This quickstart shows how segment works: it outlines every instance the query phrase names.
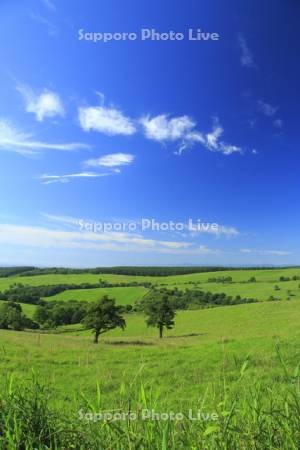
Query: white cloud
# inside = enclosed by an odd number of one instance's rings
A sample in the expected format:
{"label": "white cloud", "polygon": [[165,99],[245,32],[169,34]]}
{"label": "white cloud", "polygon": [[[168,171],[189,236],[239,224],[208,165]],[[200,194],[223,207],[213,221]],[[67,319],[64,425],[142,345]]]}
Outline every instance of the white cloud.
{"label": "white cloud", "polygon": [[212,234],[218,237],[224,236],[228,238],[234,237],[239,235],[240,233],[236,228],[231,226],[219,225],[216,227],[208,226],[210,227],[198,227],[195,225],[194,229],[188,234],[193,237],[197,236],[199,234]]}
{"label": "white cloud", "polygon": [[131,135],[135,133],[136,129],[134,124],[132,120],[124,115],[121,111],[115,108],[111,107],[107,107],[103,106],[83,107],[79,108],[79,121],[81,126],[84,131],[95,131],[109,135]]}
{"label": "white cloud", "polygon": [[85,165],[89,167],[118,167],[131,164],[134,160],[134,155],[130,154],[120,153],[115,153],[113,154],[109,154],[96,159],[92,159],[85,161]]}
{"label": "white cloud", "polygon": [[273,117],[276,113],[278,109],[278,107],[273,106],[261,100],[258,100],[257,105],[258,103],[258,108],[261,113],[268,117]]}
{"label": "white cloud", "polygon": [[206,136],[207,147],[213,150],[218,150],[219,146],[219,139],[222,135],[224,131],[224,130],[220,125],[216,124],[215,125],[213,128],[212,132],[208,133]]}
{"label": "white cloud", "polygon": [[205,134],[201,132],[194,130],[185,135],[185,138],[186,142],[191,142],[200,143],[204,145],[208,144],[207,143],[207,140]]}
{"label": "white cloud", "polygon": [[218,249],[212,249],[206,246],[202,245],[191,248],[183,249],[163,249],[159,251],[159,253],[163,253],[181,255],[179,254],[188,255],[201,255],[203,256],[220,254],[224,252]]}
{"label": "white cloud", "polygon": [[225,155],[229,155],[235,153],[242,153],[242,148],[234,145],[223,143],[225,142],[221,142],[218,149],[216,150],[221,152]]}
{"label": "white cloud", "polygon": [[[218,237],[224,236],[229,238],[237,236],[241,233],[234,226],[217,225],[217,227],[207,226],[198,226],[196,221],[193,228],[186,224],[185,228],[186,232],[185,233],[179,232],[178,234],[185,238],[190,237],[194,238],[201,234],[210,234],[214,235]],[[66,216],[62,216],[44,213],[41,215],[52,222],[62,223],[66,225],[71,225],[80,226],[80,222],[83,223],[93,224],[100,223],[93,220],[86,221],[82,219]],[[125,224],[130,224],[135,223],[136,227],[134,228],[137,230],[141,229],[142,225],[142,219],[136,220],[119,218],[117,219],[113,219],[113,223],[114,222]],[[179,244],[177,243],[169,245],[170,246],[190,247],[193,244],[189,243],[184,243],[180,242]]]}
{"label": "white cloud", "polygon": [[[84,131],[88,131],[92,130],[104,133],[110,135],[115,135],[119,134],[128,135],[135,134],[138,130],[137,125],[141,125],[146,138],[162,143],[167,142],[178,142],[178,147],[174,154],[180,155],[186,149],[191,147],[197,143],[201,144],[208,149],[212,151],[218,151],[226,155],[243,151],[240,147],[219,140],[224,131],[223,127],[219,123],[216,118],[212,131],[206,134],[196,129],[197,124],[194,119],[187,115],[171,117],[167,114],[162,114],[152,117],[146,114],[140,118],[137,124],[134,121],[127,117],[119,110],[112,107],[105,107],[104,102],[104,94],[96,92],[100,99],[100,106],[92,107],[83,107],[79,108],[79,121],[81,126]],[[94,166],[101,165],[97,160],[93,160],[90,164]]]}
{"label": "white cloud", "polygon": [[151,118],[147,116],[140,119],[140,122],[144,128],[145,136],[150,139],[156,140],[161,142],[164,141],[174,141],[184,139],[187,133],[191,131],[196,125],[196,124],[190,117],[186,116],[182,116],[169,119],[167,115],[164,114]]}
{"label": "white cloud", "polygon": [[109,176],[121,173],[119,167],[121,166],[128,165],[132,163],[134,159],[134,155],[119,153],[114,154],[109,154],[97,159],[91,159],[84,162],[84,165],[88,167],[99,168],[104,167],[110,171],[100,173],[98,172],[83,172],[67,174],[60,175],[56,175],[42,174],[39,178],[44,184],[61,183],[69,183],[71,180],[81,178],[96,178]]}
{"label": "white cloud", "polygon": [[223,153],[225,155],[229,155],[235,153],[242,153],[242,148],[225,142],[220,140],[221,136],[223,135],[224,131],[223,127],[219,124],[219,120],[216,118],[214,121],[214,125],[212,131],[206,134],[201,133],[189,136],[188,134],[187,139],[191,142],[201,142],[205,147],[211,151],[215,151]]}
{"label": "white cloud", "polygon": [[241,233],[234,227],[221,225],[218,229],[218,230],[216,234],[220,235],[224,235],[227,237],[231,237],[239,235]]}
{"label": "white cloud", "polygon": [[240,62],[243,67],[251,68],[255,68],[256,66],[255,62],[254,61],[253,55],[249,48],[247,43],[243,35],[239,34],[238,37],[238,43],[241,50],[241,53]]}
{"label": "white cloud", "polygon": [[30,226],[22,226],[11,224],[0,224],[0,244],[22,246],[32,248],[36,247],[41,248],[70,249],[97,250],[101,250],[131,252],[141,252],[150,251],[159,253],[182,254],[188,254],[192,253],[201,254],[208,254],[217,251],[201,246],[191,248],[193,244],[186,242],[161,241],[143,238],[143,236],[134,234],[113,232],[106,232],[100,233],[73,231],[55,230],[44,227]]}
{"label": "white cloud", "polygon": [[45,184],[50,184],[59,182],[60,183],[69,183],[72,179],[85,178],[95,178],[107,176],[114,174],[112,172],[108,173],[104,173],[84,172],[79,172],[81,173],[76,173],[61,175],[52,175],[44,174],[39,177],[40,180]]}
{"label": "white cloud", "polygon": [[52,91],[45,89],[40,93],[36,93],[29,87],[22,84],[18,84],[16,89],[21,93],[25,102],[26,111],[35,114],[37,120],[41,122],[46,118],[52,118],[56,116],[64,116],[65,112],[62,102],[58,94]]}
{"label": "white cloud", "polygon": [[227,155],[238,152],[243,152],[240,147],[220,141],[220,138],[224,132],[223,128],[219,123],[218,119],[214,119],[214,125],[212,131],[206,134],[195,129],[197,124],[193,119],[188,116],[181,116],[169,119],[167,115],[160,115],[152,118],[148,117],[143,117],[140,121],[144,128],[145,135],[148,139],[152,139],[160,142],[169,141],[179,141],[179,148],[175,153],[179,155],[185,150],[198,142],[211,151],[217,151]]}
{"label": "white cloud", "polygon": [[10,151],[18,153],[25,155],[32,155],[44,150],[72,151],[77,150],[91,148],[87,145],[82,143],[75,142],[67,143],[50,143],[42,141],[35,140],[31,134],[20,131],[7,121],[0,119],[0,150]]}
{"label": "white cloud", "polygon": [[263,256],[264,255],[282,256],[286,256],[292,254],[291,252],[279,250],[263,250],[253,249],[249,249],[245,248],[247,249],[241,249],[240,251],[241,253],[250,254],[254,254]]}

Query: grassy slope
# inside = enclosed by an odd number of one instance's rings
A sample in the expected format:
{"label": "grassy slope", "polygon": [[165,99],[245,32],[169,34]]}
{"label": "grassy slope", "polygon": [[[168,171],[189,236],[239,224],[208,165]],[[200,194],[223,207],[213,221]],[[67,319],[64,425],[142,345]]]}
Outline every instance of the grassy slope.
{"label": "grassy slope", "polygon": [[[104,396],[104,403],[110,407],[117,404],[120,384],[124,382],[130,390],[130,385],[142,381],[147,385],[154,384],[154,390],[160,393],[160,405],[172,407],[183,407],[196,401],[209,385],[215,382],[217,390],[221,374],[225,375],[228,381],[233,387],[239,378],[239,370],[246,357],[250,357],[250,367],[246,373],[250,383],[254,377],[259,377],[262,382],[273,383],[276,378],[279,387],[285,383],[274,351],[275,343],[280,338],[283,355],[289,367],[296,366],[300,356],[300,302],[295,300],[282,302],[270,302],[177,313],[175,329],[166,333],[170,337],[162,340],[157,339],[157,330],[146,327],[143,316],[131,315],[127,318],[127,327],[125,331],[116,330],[105,335],[99,347],[92,344],[90,332],[68,333],[57,335],[40,335],[36,333],[24,333],[0,331],[3,354],[0,364],[0,376],[13,372],[21,378],[33,368],[46,380],[52,383],[58,403],[66,405],[76,392],[82,390],[89,396],[94,396],[96,380],[100,383]],[[136,345],[135,341],[142,341],[145,345]]]}
{"label": "grassy slope", "polygon": [[92,274],[68,275],[44,275],[28,277],[18,277],[0,278],[0,291],[4,290],[12,284],[17,282],[34,286],[43,285],[51,285],[67,283],[73,284],[90,283],[96,283],[101,279],[112,283],[131,282],[135,281],[140,282],[148,281],[159,284],[165,283],[170,285],[192,282],[207,282],[210,277],[232,276],[234,282],[246,281],[252,276],[256,277],[257,281],[270,281],[275,283],[281,275],[287,276],[300,275],[300,268],[296,269],[253,270],[228,271],[182,275],[165,277],[132,276],[103,274],[97,275]]}
{"label": "grassy slope", "polygon": [[97,301],[105,295],[107,295],[114,298],[118,304],[123,305],[132,304],[136,301],[144,297],[147,293],[148,289],[138,286],[140,287],[128,287],[104,288],[71,290],[63,292],[54,296],[44,298],[46,301],[63,300],[61,301],[76,300],[82,300],[92,302]]}
{"label": "grassy slope", "polygon": [[[82,403],[81,391],[94,403],[97,398],[96,382],[100,385],[103,410],[123,408],[126,412],[129,404],[140,409],[141,400],[139,385],[143,383],[147,396],[153,396],[149,406],[161,411],[182,411],[200,408],[205,397],[205,411],[217,411],[224,391],[227,398],[239,398],[237,423],[245,430],[241,416],[247,397],[256,380],[268,390],[272,405],[271,409],[278,410],[279,417],[285,417],[280,412],[286,408],[285,400],[279,400],[279,406],[274,408],[273,402],[287,395],[288,390],[295,386],[298,376],[295,370],[300,360],[300,307],[298,282],[277,282],[280,276],[300,275],[300,269],[285,270],[249,271],[197,274],[160,278],[115,276],[111,275],[54,275],[0,279],[0,291],[15,282],[37,285],[44,284],[96,282],[101,278],[111,282],[123,282],[147,280],[181,288],[197,288],[214,292],[225,292],[232,296],[238,294],[263,300],[272,295],[281,298],[282,302],[269,302],[193,311],[177,312],[175,330],[166,331],[166,339],[158,340],[156,329],[146,327],[144,317],[140,315],[128,315],[126,331],[115,330],[103,336],[99,346],[93,345],[91,332],[77,330],[78,326],[67,328],[69,332],[58,334],[41,334],[37,332],[16,332],[0,330],[0,390],[7,377],[12,374],[26,384],[33,373],[41,381],[51,385],[53,399],[50,403],[61,408],[68,417],[75,417]],[[98,291],[104,293],[104,289],[69,291],[58,295],[65,300],[81,297],[92,301],[98,297]],[[147,291],[141,287],[133,288],[112,288],[110,294],[125,303],[129,297]],[[264,435],[256,418],[256,412],[260,409],[255,402],[249,403],[247,421],[257,427],[252,436]],[[235,283],[227,285],[206,282],[211,276],[232,276]],[[275,350],[278,341],[286,366],[284,370]],[[31,316],[35,306],[22,304],[25,314]],[[247,434],[246,442],[237,446],[229,444],[228,448],[250,448]],[[276,445],[272,448],[294,448],[287,436],[285,446]],[[186,445],[182,448],[197,448],[198,437],[193,433],[194,445]],[[251,448],[260,449],[271,448],[266,438],[261,448],[255,444]],[[264,406],[267,427],[273,435],[267,410]],[[248,363],[241,382],[241,368],[247,358]],[[256,276],[257,283],[244,283],[252,276]],[[288,288],[294,295],[290,301],[286,301]],[[283,428],[283,435],[288,435],[286,421]],[[142,436],[153,430],[151,423]],[[298,418],[299,414],[294,411],[288,416]],[[277,419],[273,419],[275,428],[280,430]],[[273,290],[276,283],[281,287],[280,291]],[[261,398],[266,399],[266,391],[262,390]],[[158,448],[164,448],[158,437]],[[218,448],[213,443],[207,448]],[[297,423],[293,430],[300,430]]]}
{"label": "grassy slope", "polygon": [[[0,278],[0,291],[4,290],[14,283],[19,283],[28,284],[33,286],[44,285],[51,285],[67,283],[73,284],[90,283],[97,283],[100,278],[112,283],[116,283],[138,281],[150,281],[155,284],[167,287],[177,287],[180,289],[192,289],[196,288],[212,292],[222,292],[233,296],[240,295],[244,297],[251,297],[260,300],[266,300],[272,295],[277,298],[284,300],[288,298],[289,295],[287,291],[291,290],[291,299],[300,299],[299,281],[283,282],[279,283],[278,280],[280,276],[292,277],[294,275],[300,275],[300,269],[275,269],[273,270],[252,270],[228,271],[209,273],[203,273],[163,277],[155,277],[116,275],[96,275],[92,274],[68,275],[46,275],[27,277],[18,277]],[[131,304],[136,300],[146,294],[147,290],[142,287],[131,287],[129,288],[112,288],[68,291],[46,299],[48,301],[59,299],[60,300],[68,300],[72,299],[94,301],[104,295],[109,295],[116,299],[119,304]],[[232,276],[234,284],[207,283],[210,277],[220,277],[223,276]],[[35,307],[27,306],[28,315],[32,316]],[[246,283],[251,276],[255,276],[257,283]],[[275,284],[280,285],[280,290],[276,292],[274,288]]]}
{"label": "grassy slope", "polygon": [[[167,330],[166,335],[170,338],[174,337],[179,338],[184,338],[184,343],[188,337],[191,344],[208,343],[221,339],[242,339],[260,336],[266,336],[271,337],[277,335],[292,336],[296,334],[300,336],[300,330],[297,329],[300,323],[300,302],[296,300],[291,301],[273,302],[265,302],[254,304],[239,305],[227,307],[222,307],[200,310],[182,311],[178,311],[176,315],[176,327],[172,330]],[[134,340],[143,338],[156,340],[157,332],[155,328],[147,327],[144,316],[139,314],[131,314],[126,317],[127,327],[123,332],[119,330],[115,330],[105,335],[106,337],[120,339]],[[75,332],[78,336],[83,335],[90,335],[89,331]],[[199,336],[188,336],[191,334],[196,334]]]}
{"label": "grassy slope", "polygon": [[[230,284],[212,283],[203,283],[195,285],[185,284],[179,284],[175,286],[181,290],[196,288],[207,292],[220,293],[226,293],[227,295],[234,296],[239,295],[242,297],[250,297],[259,300],[268,300],[271,295],[279,299],[284,300],[289,297],[296,299],[300,299],[300,281],[278,282],[262,282],[250,283],[234,283]],[[275,285],[280,287],[279,291],[275,290]],[[289,295],[288,291],[291,291]]]}

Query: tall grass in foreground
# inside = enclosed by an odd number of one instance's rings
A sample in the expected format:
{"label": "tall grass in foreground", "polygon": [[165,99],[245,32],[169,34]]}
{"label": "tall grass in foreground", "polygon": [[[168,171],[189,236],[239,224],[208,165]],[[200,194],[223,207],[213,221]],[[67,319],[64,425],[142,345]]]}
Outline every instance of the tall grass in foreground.
{"label": "tall grass in foreground", "polygon": [[[30,383],[15,383],[13,379],[8,380],[6,387],[0,395],[0,450],[40,450],[44,449],[67,450],[76,449],[80,450],[103,449],[119,450],[134,449],[165,450],[169,449],[214,450],[218,449],[239,450],[291,450],[300,448],[300,392],[298,382],[298,368],[291,374],[278,353],[285,385],[275,383],[271,386],[247,378],[247,361],[242,365],[234,391],[227,382],[224,373],[220,375],[217,388],[213,385],[199,401],[196,405],[191,405],[194,418],[197,411],[202,413],[202,420],[190,420],[187,411],[179,411],[185,415],[183,419],[156,420],[142,419],[143,411],[166,412],[160,410],[159,396],[151,386],[135,385],[134,380],[130,386],[120,385],[118,404],[112,406],[113,411],[136,414],[137,420],[99,420],[99,413],[105,413],[102,408],[102,395],[99,386],[95,386],[95,395],[92,401],[85,397],[84,393],[79,393],[67,411],[56,411],[51,406],[51,391],[39,383],[37,376],[33,375]],[[217,420],[207,419],[206,414],[217,414]]]}

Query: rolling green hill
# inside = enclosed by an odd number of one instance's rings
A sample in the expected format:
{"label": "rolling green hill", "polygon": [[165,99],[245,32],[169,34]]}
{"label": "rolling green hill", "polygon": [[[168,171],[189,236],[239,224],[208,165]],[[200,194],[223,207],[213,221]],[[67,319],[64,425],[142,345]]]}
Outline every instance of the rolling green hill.
{"label": "rolling green hill", "polygon": [[[204,283],[193,285],[195,284],[179,284],[175,285],[179,290],[192,289],[199,289],[206,292],[223,293],[234,297],[239,294],[242,297],[250,297],[259,300],[264,301],[268,300],[271,295],[278,299],[285,300],[289,298],[300,299],[300,281],[274,282],[273,281],[267,282],[262,281],[254,283]],[[275,286],[278,286],[280,289],[276,291]],[[169,284],[164,287],[171,287]]]}
{"label": "rolling green hill", "polygon": [[59,300],[64,301],[73,300],[93,302],[98,300],[106,295],[115,299],[118,304],[123,305],[132,304],[136,301],[141,299],[148,293],[148,289],[138,286],[136,287],[124,287],[106,288],[84,289],[68,290],[56,295],[49,297],[45,297],[45,301],[52,301]]}
{"label": "rolling green hill", "polygon": [[39,275],[28,277],[17,276],[5,278],[0,278],[0,290],[2,291],[7,288],[12,284],[19,283],[35,286],[44,285],[67,284],[96,283],[101,279],[110,283],[150,282],[154,284],[168,284],[172,285],[177,284],[201,282],[208,282],[209,278],[214,277],[226,277],[231,276],[234,282],[247,282],[249,278],[254,276],[257,281],[274,282],[278,281],[279,277],[283,275],[287,277],[291,277],[295,275],[300,276],[300,268],[292,269],[249,270],[236,271],[238,270],[200,273],[162,277],[140,276],[119,275],[107,274],[67,274]]}
{"label": "rolling green hill", "polygon": [[[5,357],[0,366],[1,379],[7,372],[14,372],[15,376],[22,378],[24,373],[32,368],[45,380],[51,380],[59,404],[67,406],[74,392],[82,390],[92,397],[96,380],[102,385],[105,406],[117,405],[120,382],[127,384],[141,382],[154,384],[157,391],[164,394],[159,397],[162,405],[170,407],[182,407],[197,401],[197,399],[212,382],[218,384],[220,370],[223,366],[230,383],[234,386],[238,379],[237,370],[245,359],[249,358],[249,383],[254,376],[271,383],[281,370],[275,351],[275,343],[280,340],[284,357],[291,367],[296,366],[300,343],[300,302],[295,300],[283,302],[269,302],[193,311],[177,312],[175,329],[166,332],[166,338],[161,340],[157,336],[157,330],[146,326],[143,315],[128,315],[126,331],[115,330],[104,335],[99,346],[93,345],[90,331],[72,331],[59,334],[47,334],[6,331],[0,330],[1,342],[5,349]],[[285,385],[284,377],[279,384]]]}
{"label": "rolling green hill", "polygon": [[[54,428],[65,434],[66,449],[72,434],[75,449],[78,438],[90,442],[98,436],[98,442],[105,442],[105,448],[126,448],[129,441],[132,448],[138,448],[137,436],[146,442],[145,449],[168,449],[164,444],[166,433],[177,448],[197,448],[200,441],[202,447],[211,450],[218,448],[216,442],[226,443],[228,449],[298,449],[297,436],[300,424],[299,416],[300,392],[298,387],[300,356],[300,316],[299,281],[278,281],[280,276],[291,277],[300,273],[297,269],[286,270],[218,272],[167,277],[151,278],[153,282],[168,288],[193,289],[252,297],[263,301],[257,303],[177,312],[174,329],[166,330],[164,339],[159,339],[157,329],[148,327],[142,314],[133,313],[125,316],[127,325],[124,331],[117,329],[101,336],[99,345],[93,344],[91,331],[83,330],[81,325],[64,326],[52,331],[19,332],[0,330],[0,392],[6,393],[2,405],[16,407],[16,411],[34,423],[38,404],[38,418],[61,417],[60,425]],[[186,419],[189,409],[216,413],[219,418],[217,422],[182,421],[156,422],[147,421],[108,423],[81,423],[78,419],[78,411],[136,411],[139,415],[142,408],[150,408],[156,411],[182,411]],[[121,304],[130,304],[147,293],[147,288],[138,286],[69,290],[45,300],[80,300],[95,301],[105,293]],[[12,280],[33,285],[98,282],[99,275],[47,275],[1,279],[2,287]],[[110,282],[149,279],[149,277],[130,277],[118,275],[101,276]],[[206,282],[212,276],[232,276],[234,282],[229,284]],[[22,304],[23,312],[31,317],[36,306]],[[281,301],[266,301],[270,294],[279,297]],[[255,276],[256,282],[247,282],[251,276]],[[44,408],[50,408],[54,413],[44,412]],[[49,390],[49,396],[43,388],[45,384]],[[281,289],[275,291],[275,283]]]}

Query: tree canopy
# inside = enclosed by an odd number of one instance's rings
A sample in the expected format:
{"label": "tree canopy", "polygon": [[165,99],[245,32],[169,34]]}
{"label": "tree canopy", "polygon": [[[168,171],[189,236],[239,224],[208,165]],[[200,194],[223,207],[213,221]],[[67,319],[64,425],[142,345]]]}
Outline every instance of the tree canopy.
{"label": "tree canopy", "polygon": [[94,342],[98,343],[100,335],[106,332],[118,327],[123,330],[125,328],[126,324],[125,320],[122,316],[123,308],[115,304],[115,300],[105,296],[96,303],[90,304],[87,310],[87,313],[82,322],[86,329],[92,329],[94,333]]}
{"label": "tree canopy", "polygon": [[163,295],[152,299],[147,305],[145,309],[145,312],[148,317],[146,321],[148,326],[156,326],[159,330],[159,337],[162,338],[163,336],[163,328],[172,329],[174,325],[175,310],[169,299],[168,295]]}
{"label": "tree canopy", "polygon": [[20,331],[26,328],[38,328],[38,324],[37,324],[22,314],[22,309],[20,304],[12,302],[7,302],[0,305],[0,329],[11,329],[16,331]]}

